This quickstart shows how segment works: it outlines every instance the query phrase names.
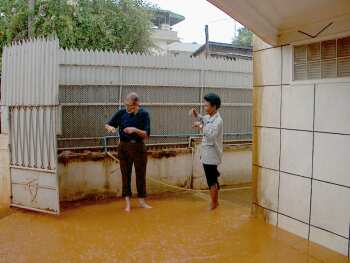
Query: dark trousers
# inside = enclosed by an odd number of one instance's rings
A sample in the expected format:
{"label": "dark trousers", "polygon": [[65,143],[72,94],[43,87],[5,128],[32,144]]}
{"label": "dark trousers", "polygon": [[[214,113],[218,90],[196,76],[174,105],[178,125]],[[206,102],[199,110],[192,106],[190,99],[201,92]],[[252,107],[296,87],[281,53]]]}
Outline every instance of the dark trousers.
{"label": "dark trousers", "polygon": [[118,150],[119,159],[120,163],[120,167],[122,175],[122,197],[132,197],[131,184],[131,180],[132,170],[133,164],[135,167],[136,177],[136,181],[138,196],[140,198],[146,197],[146,178],[147,156],[147,150],[145,144],[142,142],[137,143],[129,142],[120,142]]}
{"label": "dark trousers", "polygon": [[203,169],[204,167],[205,174],[207,181],[207,183],[209,188],[209,190],[212,186],[217,185],[218,189],[220,189],[220,186],[218,182],[218,178],[220,175],[219,171],[218,170],[218,166],[216,165],[203,164]]}

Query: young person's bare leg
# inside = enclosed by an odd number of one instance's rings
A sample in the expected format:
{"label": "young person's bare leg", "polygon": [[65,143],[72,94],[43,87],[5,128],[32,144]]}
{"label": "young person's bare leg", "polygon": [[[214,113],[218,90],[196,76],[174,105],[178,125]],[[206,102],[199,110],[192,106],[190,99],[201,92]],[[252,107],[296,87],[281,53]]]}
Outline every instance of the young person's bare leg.
{"label": "young person's bare leg", "polygon": [[218,200],[218,187],[216,183],[215,185],[211,186],[210,191],[211,201],[209,209],[212,210],[216,209],[218,206],[219,205]]}

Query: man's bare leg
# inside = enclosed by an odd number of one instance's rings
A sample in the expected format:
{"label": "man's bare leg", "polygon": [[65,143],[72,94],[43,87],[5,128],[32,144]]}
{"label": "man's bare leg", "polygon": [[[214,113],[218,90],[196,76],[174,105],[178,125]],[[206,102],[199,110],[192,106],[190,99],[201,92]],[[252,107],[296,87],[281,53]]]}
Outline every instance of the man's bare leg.
{"label": "man's bare leg", "polygon": [[144,198],[140,198],[138,199],[139,201],[139,205],[141,208],[145,208],[148,209],[153,208],[151,206],[146,203]]}
{"label": "man's bare leg", "polygon": [[131,210],[131,202],[130,197],[126,196],[128,197],[125,197],[125,202],[126,200],[125,206],[125,210],[126,212],[130,212]]}

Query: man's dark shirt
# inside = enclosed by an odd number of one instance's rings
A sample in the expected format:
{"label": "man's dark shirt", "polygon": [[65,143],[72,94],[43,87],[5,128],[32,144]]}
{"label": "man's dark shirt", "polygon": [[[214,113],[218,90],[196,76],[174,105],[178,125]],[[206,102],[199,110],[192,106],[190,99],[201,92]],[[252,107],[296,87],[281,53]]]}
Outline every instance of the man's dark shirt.
{"label": "man's dark shirt", "polygon": [[128,142],[132,141],[137,142],[142,142],[143,138],[139,137],[136,133],[130,134],[126,134],[124,131],[125,128],[130,127],[134,127],[141,130],[146,131],[147,135],[150,136],[150,120],[148,112],[141,108],[137,113],[129,113],[124,109],[117,111],[107,123],[109,125],[115,128],[119,128],[119,132],[120,140],[124,142]]}

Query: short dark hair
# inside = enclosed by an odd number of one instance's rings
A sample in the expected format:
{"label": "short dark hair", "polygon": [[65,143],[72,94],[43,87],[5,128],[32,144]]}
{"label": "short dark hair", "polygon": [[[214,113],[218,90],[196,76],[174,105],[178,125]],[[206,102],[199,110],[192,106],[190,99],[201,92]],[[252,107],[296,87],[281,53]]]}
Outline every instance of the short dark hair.
{"label": "short dark hair", "polygon": [[213,93],[209,93],[204,96],[204,100],[210,103],[211,106],[215,106],[217,110],[218,109],[221,107],[221,100],[219,96],[217,94]]}

